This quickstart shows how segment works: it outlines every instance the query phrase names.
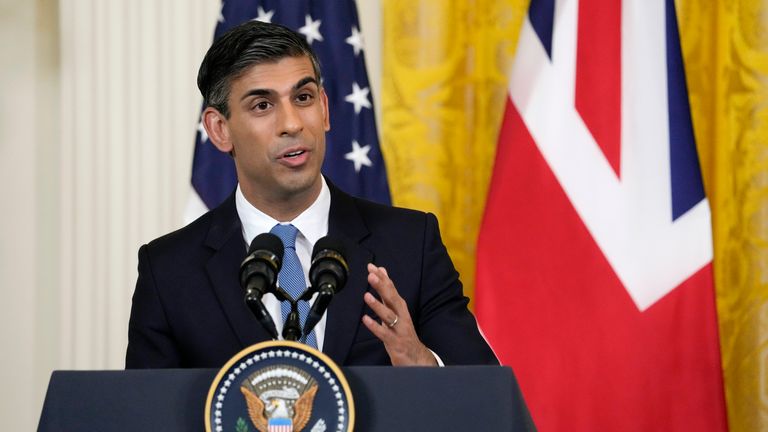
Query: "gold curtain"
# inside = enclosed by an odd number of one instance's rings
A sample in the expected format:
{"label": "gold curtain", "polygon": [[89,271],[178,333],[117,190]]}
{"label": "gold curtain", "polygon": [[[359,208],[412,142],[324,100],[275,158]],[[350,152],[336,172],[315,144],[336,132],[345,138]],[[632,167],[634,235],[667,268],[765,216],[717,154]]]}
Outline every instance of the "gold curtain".
{"label": "gold curtain", "polygon": [[705,185],[713,212],[714,263],[717,304],[729,426],[732,432],[768,430],[768,0],[677,0],[678,13],[695,133],[701,159]]}
{"label": "gold curtain", "polygon": [[465,293],[471,298],[473,293],[476,240],[494,159],[498,128],[507,94],[507,72],[517,41],[520,26],[529,0],[479,0],[455,1],[433,0],[388,0],[384,4],[383,33],[382,151],[387,163],[388,176],[394,205],[434,212],[440,221],[443,238],[465,285]]}

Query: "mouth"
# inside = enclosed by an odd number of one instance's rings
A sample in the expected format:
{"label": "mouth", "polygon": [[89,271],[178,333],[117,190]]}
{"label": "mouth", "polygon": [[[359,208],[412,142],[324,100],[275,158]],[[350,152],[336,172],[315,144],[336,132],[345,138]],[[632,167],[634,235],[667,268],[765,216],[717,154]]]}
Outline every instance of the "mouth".
{"label": "mouth", "polygon": [[300,148],[293,148],[291,149],[287,149],[287,151],[278,157],[278,162],[288,167],[293,168],[297,168],[305,165],[309,159],[310,152],[306,149]]}
{"label": "mouth", "polygon": [[286,153],[281,157],[290,159],[292,158],[296,158],[302,155],[307,152],[304,150],[296,150],[298,151],[294,151]]}

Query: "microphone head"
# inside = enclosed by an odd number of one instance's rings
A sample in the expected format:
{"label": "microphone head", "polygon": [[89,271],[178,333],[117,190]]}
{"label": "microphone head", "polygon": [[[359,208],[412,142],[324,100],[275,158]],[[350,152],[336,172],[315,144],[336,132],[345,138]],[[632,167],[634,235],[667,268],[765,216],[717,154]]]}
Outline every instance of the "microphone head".
{"label": "microphone head", "polygon": [[279,237],[271,233],[263,233],[256,236],[252,241],[248,250],[248,256],[259,250],[266,250],[278,257],[278,261],[282,262],[284,251],[284,246]]}
{"label": "microphone head", "polygon": [[255,237],[251,243],[246,257],[241,264],[240,269],[240,284],[245,289],[252,277],[258,277],[266,280],[268,287],[264,287],[259,291],[274,285],[281,266],[284,253],[284,249],[282,241],[276,235],[269,233],[264,233]]}
{"label": "microphone head", "polygon": [[313,248],[312,255],[313,259],[317,257],[318,253],[324,250],[330,250],[335,252],[343,257],[345,256],[345,248],[343,242],[336,238],[328,236],[325,236],[318,240],[315,244]]}
{"label": "microphone head", "polygon": [[309,273],[310,282],[315,289],[319,289],[323,285],[329,286],[334,293],[340,291],[344,286],[346,282],[349,269],[348,265],[344,256],[345,250],[343,243],[337,239],[327,236],[318,240],[313,249],[312,262]]}

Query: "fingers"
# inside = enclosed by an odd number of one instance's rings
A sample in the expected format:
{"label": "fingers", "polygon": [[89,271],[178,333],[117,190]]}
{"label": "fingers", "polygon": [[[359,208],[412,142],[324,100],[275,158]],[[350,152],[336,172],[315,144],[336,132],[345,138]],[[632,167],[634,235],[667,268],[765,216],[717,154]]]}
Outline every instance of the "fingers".
{"label": "fingers", "polygon": [[436,361],[433,355],[421,342],[416,332],[405,300],[400,296],[393,282],[389,277],[385,268],[368,263],[368,282],[382,301],[378,300],[371,292],[364,293],[364,301],[381,321],[378,321],[365,314],[362,319],[363,324],[378,338],[382,341],[393,365],[435,365]]}
{"label": "fingers", "polygon": [[399,294],[397,290],[384,267],[378,267],[372,264],[368,264],[368,268],[369,274],[368,279],[369,283],[374,289],[381,299],[381,301],[377,300],[371,293],[366,293],[364,299],[381,321],[389,327],[393,328],[401,318],[409,317],[409,313],[405,302]]}
{"label": "fingers", "polygon": [[364,315],[362,320],[364,325],[378,338],[384,343],[386,347],[393,342],[396,336],[392,330],[385,325],[387,324],[380,323],[367,315]]}
{"label": "fingers", "polygon": [[369,283],[379,295],[383,303],[397,312],[401,312],[400,308],[404,303],[398,293],[392,281],[389,277],[385,268],[383,267],[378,267],[372,264],[368,264],[368,269],[369,273],[368,278]]}
{"label": "fingers", "polygon": [[[382,341],[393,366],[432,366],[437,365],[437,361],[430,351],[419,340],[409,316],[406,310],[406,315],[396,317],[390,323],[377,321],[367,315],[363,316],[362,321],[369,331]],[[373,309],[385,311],[377,314],[377,316],[392,310],[384,306],[369,293],[365,294],[365,302]],[[393,321],[395,325],[390,326]]]}
{"label": "fingers", "polygon": [[389,328],[394,328],[394,325],[391,326],[389,325],[397,320],[399,321],[399,317],[397,313],[383,303],[377,300],[370,292],[364,294],[364,300],[365,302],[381,320],[382,324]]}
{"label": "fingers", "polygon": [[367,315],[363,317],[363,322],[369,330],[387,345],[396,341],[398,328],[404,328],[402,321],[408,319],[409,315],[405,303],[399,295],[385,268],[376,266],[368,263],[368,282],[382,300],[380,302],[371,292],[364,293],[364,300],[380,321],[375,320]]}

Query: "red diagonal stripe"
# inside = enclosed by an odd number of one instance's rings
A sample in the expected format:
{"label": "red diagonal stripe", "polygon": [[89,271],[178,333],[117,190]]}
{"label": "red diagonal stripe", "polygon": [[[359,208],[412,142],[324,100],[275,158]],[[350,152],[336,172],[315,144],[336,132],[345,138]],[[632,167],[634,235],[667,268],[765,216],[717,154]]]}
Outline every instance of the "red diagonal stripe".
{"label": "red diagonal stripe", "polygon": [[575,102],[579,113],[617,175],[620,176],[621,132],[621,1],[579,0],[579,13]]}

